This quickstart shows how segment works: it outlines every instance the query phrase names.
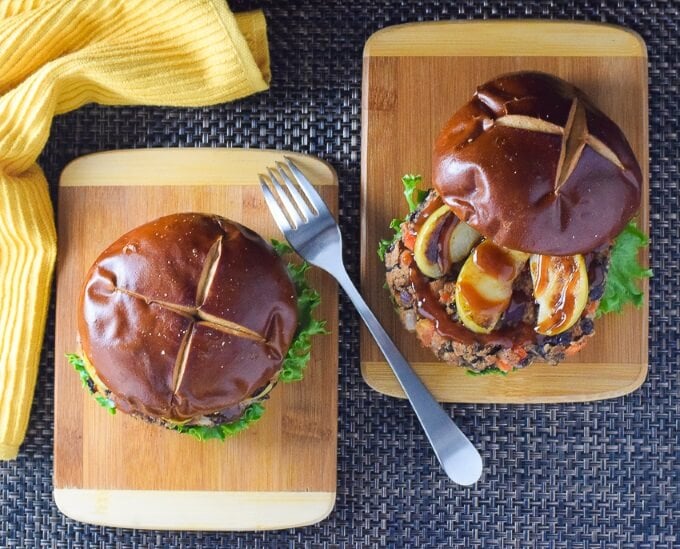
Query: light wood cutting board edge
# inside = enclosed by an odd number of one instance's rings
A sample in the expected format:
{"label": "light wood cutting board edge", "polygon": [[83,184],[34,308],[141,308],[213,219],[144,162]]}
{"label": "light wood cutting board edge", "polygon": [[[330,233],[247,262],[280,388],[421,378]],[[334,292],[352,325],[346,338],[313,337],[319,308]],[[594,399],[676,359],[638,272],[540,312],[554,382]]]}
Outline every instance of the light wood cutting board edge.
{"label": "light wood cutting board edge", "polygon": [[336,492],[238,492],[111,490],[64,489],[54,489],[54,499],[59,510],[68,517],[78,521],[102,526],[141,529],[221,531],[242,531],[275,530],[302,527],[317,523],[328,517],[335,505]]}
{"label": "light wood cutting board edge", "polygon": [[[611,24],[584,21],[534,20],[470,20],[405,23],[384,28],[371,35],[364,46],[363,57],[376,56],[388,57],[441,56],[461,57],[466,56],[478,57],[517,56],[590,57],[596,51],[600,57],[647,57],[646,44],[640,35],[631,29]],[[566,50],[565,43],[570,46]]]}
{"label": "light wood cutting board edge", "polygon": [[[55,482],[53,493],[56,505],[66,516],[87,523],[110,526],[147,529],[244,531],[286,529],[318,523],[330,514],[335,505],[336,491],[225,491],[84,489],[66,485],[57,487]],[[283,151],[236,149],[137,149],[96,153],[73,160],[64,170],[59,187],[90,186],[256,185],[258,173],[285,155],[292,158],[315,183],[337,187],[337,174],[325,161],[301,154]],[[155,171],[153,183],[149,181],[148,174],[140,178],[139,173],[149,161],[160,168]],[[326,316],[333,331],[330,338],[337,334],[337,319]],[[334,361],[337,382],[337,357],[322,364],[328,368]],[[199,159],[201,176],[197,178],[195,163]],[[336,435],[333,439],[333,456],[337,442]],[[55,340],[55,349],[61,346]]]}
{"label": "light wood cutting board edge", "polygon": [[[386,28],[376,32],[366,41],[363,56],[362,100],[361,224],[362,290],[368,275],[364,261],[367,254],[374,253],[376,243],[367,241],[367,220],[365,203],[368,181],[368,149],[369,107],[368,103],[369,69],[367,61],[370,57],[492,57],[533,56],[588,57],[593,56],[647,58],[647,50],[643,39],[635,31],[614,25],[590,22],[515,20],[511,21],[460,21],[409,23]],[[649,369],[648,359],[640,363],[580,364],[571,363],[560,368],[538,363],[498,380],[496,376],[479,376],[471,379],[463,368],[449,367],[440,362],[412,362],[413,366],[438,400],[446,402],[473,403],[501,403],[514,404],[580,402],[620,397],[636,390],[644,383]],[[362,325],[361,373],[367,384],[377,391],[398,398],[405,398],[403,391],[386,363],[366,360],[364,344],[374,345]],[[646,107],[641,114],[642,120],[641,129],[644,145],[638,156],[643,170],[644,182],[641,208],[638,218],[643,231],[649,235],[648,113]],[[641,349],[644,357],[648,357],[649,284],[646,279],[642,283],[645,299],[639,313],[642,317]],[[645,107],[647,103],[647,69],[642,74],[642,90]],[[648,264],[646,253],[643,260]],[[565,41],[570,44],[565,50]]]}

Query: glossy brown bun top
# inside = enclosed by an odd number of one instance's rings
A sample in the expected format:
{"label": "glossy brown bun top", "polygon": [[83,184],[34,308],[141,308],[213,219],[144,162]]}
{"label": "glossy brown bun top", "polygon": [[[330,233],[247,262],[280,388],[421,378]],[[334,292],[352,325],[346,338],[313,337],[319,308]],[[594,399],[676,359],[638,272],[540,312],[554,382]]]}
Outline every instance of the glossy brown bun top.
{"label": "glossy brown bun top", "polygon": [[274,250],[254,232],[239,224],[220,217],[190,213],[163,217],[128,232],[108,247],[97,259],[89,271],[80,298],[79,332],[84,352],[121,411],[179,421],[225,410],[230,410],[268,384],[278,373],[297,327],[297,299],[295,289],[284,265]]}
{"label": "glossy brown bun top", "polygon": [[594,106],[581,90],[555,76],[534,72],[521,72],[501,76],[479,87],[471,100],[447,122],[436,141],[433,162],[433,183],[442,198],[458,216],[495,243],[517,250],[554,255],[569,255],[588,252],[613,240],[640,206],[642,172],[625,137],[616,124]]}

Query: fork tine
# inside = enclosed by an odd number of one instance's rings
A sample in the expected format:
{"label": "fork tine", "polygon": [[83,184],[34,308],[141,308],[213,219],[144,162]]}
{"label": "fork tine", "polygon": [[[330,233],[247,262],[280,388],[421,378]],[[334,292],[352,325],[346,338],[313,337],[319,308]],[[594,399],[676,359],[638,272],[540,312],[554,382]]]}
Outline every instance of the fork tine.
{"label": "fork tine", "polygon": [[280,176],[289,192],[293,200],[300,211],[308,220],[317,215],[317,211],[310,206],[311,202],[306,199],[305,198],[298,188],[298,186],[293,183],[285,169],[285,165],[277,161],[276,165],[278,169],[277,172]]}
{"label": "fork tine", "polygon": [[331,215],[325,203],[311,183],[289,156],[284,156],[287,166],[305,195],[320,215]]}
{"label": "fork tine", "polygon": [[272,194],[275,194],[278,199],[283,211],[291,222],[291,226],[294,228],[302,224],[304,221],[300,213],[291,200],[279,182],[270,169],[268,169],[269,178],[271,183]]}
{"label": "fork tine", "polygon": [[292,227],[283,210],[274,196],[267,183],[263,175],[259,175],[260,184],[268,207],[277,225],[282,233],[292,230]]}

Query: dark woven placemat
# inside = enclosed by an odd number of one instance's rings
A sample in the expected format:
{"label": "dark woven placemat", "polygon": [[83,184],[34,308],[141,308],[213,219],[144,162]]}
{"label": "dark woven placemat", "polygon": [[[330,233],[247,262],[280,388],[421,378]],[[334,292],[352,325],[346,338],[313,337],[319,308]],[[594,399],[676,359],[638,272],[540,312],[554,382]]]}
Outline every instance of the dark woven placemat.
{"label": "dark woven placemat", "polygon": [[346,242],[346,258],[355,276],[358,268],[360,139],[361,55],[365,39],[378,28],[407,21],[474,18],[535,17],[600,21],[629,26],[643,36],[649,48],[650,72],[652,266],[656,274],[651,284],[650,375],[643,387],[628,397],[588,404],[536,406],[457,406],[448,408],[482,451],[486,466],[485,478],[473,489],[456,488],[442,474],[407,404],[370,391],[359,374],[358,321],[352,308],[342,301],[339,350],[341,369],[337,506],[329,519],[316,526],[274,533],[229,534],[133,531],[81,525],[63,517],[52,502],[53,342],[54,311],[50,318],[28,436],[18,461],[0,464],[0,547],[109,545],[156,547],[225,545],[243,547],[346,545],[431,546],[598,546],[663,547],[680,546],[679,403],[678,295],[680,291],[680,271],[678,110],[678,1],[493,2],[489,0],[452,2],[232,1],[233,9],[264,7],[268,21],[274,79],[270,91],[232,104],[200,109],[128,108],[87,107],[55,120],[51,137],[41,161],[53,185],[68,160],[94,151],[132,147],[276,147],[318,155],[335,166],[341,181],[341,220]]}

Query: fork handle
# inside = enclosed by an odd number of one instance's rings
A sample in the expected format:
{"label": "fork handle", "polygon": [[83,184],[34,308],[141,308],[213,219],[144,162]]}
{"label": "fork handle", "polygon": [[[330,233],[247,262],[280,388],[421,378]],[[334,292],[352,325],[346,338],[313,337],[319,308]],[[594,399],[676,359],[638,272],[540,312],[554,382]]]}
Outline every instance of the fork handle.
{"label": "fork handle", "polygon": [[444,471],[455,483],[467,486],[473,484],[480,478],[482,470],[482,459],[477,450],[435,399],[400,352],[360,294],[343,268],[333,274],[358,311],[386,359],[408,399]]}

